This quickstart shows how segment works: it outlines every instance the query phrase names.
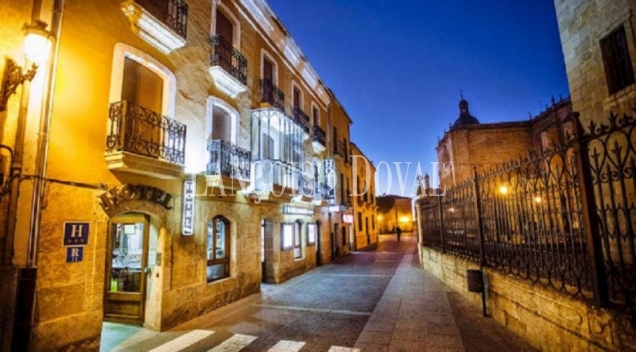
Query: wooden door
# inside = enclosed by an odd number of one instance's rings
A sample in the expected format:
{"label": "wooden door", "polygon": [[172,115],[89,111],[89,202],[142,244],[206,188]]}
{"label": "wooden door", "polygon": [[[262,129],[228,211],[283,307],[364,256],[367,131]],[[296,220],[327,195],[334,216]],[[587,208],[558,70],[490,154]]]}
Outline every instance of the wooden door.
{"label": "wooden door", "polygon": [[123,216],[112,219],[110,224],[106,269],[106,276],[104,312],[105,319],[109,320],[139,323],[143,324],[146,292],[148,250],[149,220],[146,215],[137,214]]}
{"label": "wooden door", "polygon": [[233,27],[232,23],[222,12],[217,10],[216,15],[216,34],[219,35],[231,46],[233,45]]}

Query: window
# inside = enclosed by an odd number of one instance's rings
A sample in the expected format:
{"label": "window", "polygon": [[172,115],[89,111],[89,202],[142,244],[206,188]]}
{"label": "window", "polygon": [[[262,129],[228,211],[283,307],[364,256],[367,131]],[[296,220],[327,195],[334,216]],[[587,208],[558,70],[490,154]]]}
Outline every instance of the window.
{"label": "window", "polygon": [[333,127],[333,133],[332,137],[333,141],[333,147],[335,152],[338,153],[338,132],[336,127]]}
{"label": "window", "polygon": [[361,231],[363,230],[362,219],[362,213],[360,212],[358,212],[358,230]]}
{"label": "window", "polygon": [[316,237],[317,227],[315,223],[308,223],[307,226],[307,245],[314,245],[316,241]]}
{"label": "window", "polygon": [[282,224],[281,234],[282,244],[282,250],[285,251],[291,250],[293,247],[293,225],[289,223],[284,223],[286,224]]}
{"label": "window", "polygon": [[621,26],[605,37],[600,42],[609,94],[613,94],[634,83],[634,74],[625,34],[625,30],[622,24]]}
{"label": "window", "polygon": [[372,228],[374,231],[376,226],[375,221],[375,215],[373,214],[371,215],[372,219]]}
{"label": "window", "polygon": [[293,249],[294,259],[298,259],[302,257],[302,248],[301,237],[302,221],[298,220],[294,222],[294,228],[293,245]]}
{"label": "window", "polygon": [[149,110],[160,113],[162,112],[163,81],[160,76],[148,68],[134,60],[127,57],[124,60],[124,69],[122,89],[122,100],[130,102],[143,107]]}
{"label": "window", "polygon": [[293,88],[292,89],[293,107],[299,109],[301,109],[302,105],[302,97],[301,92],[296,85],[292,83]]}
{"label": "window", "polygon": [[541,143],[542,151],[545,151],[549,149],[549,141],[547,131],[543,131],[540,136],[541,138]]}
{"label": "window", "polygon": [[224,218],[219,215],[208,222],[207,237],[207,281],[209,282],[229,276],[229,222]]}
{"label": "window", "polygon": [[301,231],[302,223],[299,219],[293,223],[283,223],[281,228],[282,250],[285,251],[293,250],[294,259],[298,259],[302,257],[302,250]]}

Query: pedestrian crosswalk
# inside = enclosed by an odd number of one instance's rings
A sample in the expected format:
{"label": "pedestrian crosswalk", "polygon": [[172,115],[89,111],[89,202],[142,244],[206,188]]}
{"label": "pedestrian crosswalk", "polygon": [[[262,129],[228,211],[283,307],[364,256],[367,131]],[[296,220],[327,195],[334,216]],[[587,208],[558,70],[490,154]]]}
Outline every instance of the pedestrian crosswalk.
{"label": "pedestrian crosswalk", "polygon": [[179,351],[184,349],[194,344],[199,341],[204,339],[214,333],[213,331],[205,330],[193,330],[171,341],[153,349],[149,352],[166,352]]}
{"label": "pedestrian crosswalk", "polygon": [[237,352],[244,348],[252,342],[258,337],[249,335],[236,334],[227,340],[213,348],[207,352]]}
{"label": "pedestrian crosswalk", "polygon": [[[210,330],[192,330],[170,340],[149,350],[151,352],[177,352],[181,351],[185,352],[196,351],[219,352],[238,352],[249,346],[254,350],[254,346],[250,346],[259,338],[256,336],[241,334],[234,334],[221,342],[216,341],[214,347],[210,346],[203,350],[201,346],[211,342],[214,331]],[[306,346],[306,342],[302,341],[280,340],[268,349],[264,346],[263,351],[272,352],[299,352]],[[356,348],[335,346],[331,346],[327,352],[359,352],[360,350]],[[129,349],[128,350],[135,351],[135,348]],[[224,335],[222,333],[219,338]]]}

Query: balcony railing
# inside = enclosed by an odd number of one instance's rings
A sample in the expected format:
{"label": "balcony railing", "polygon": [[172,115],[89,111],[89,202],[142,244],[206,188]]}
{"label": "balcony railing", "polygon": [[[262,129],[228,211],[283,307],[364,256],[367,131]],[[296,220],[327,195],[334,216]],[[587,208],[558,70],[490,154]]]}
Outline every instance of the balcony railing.
{"label": "balcony railing", "polygon": [[270,80],[266,79],[261,79],[261,101],[269,104],[273,107],[284,111],[285,100],[285,96],[283,92]]}
{"label": "balcony railing", "polygon": [[151,14],[183,38],[186,38],[187,34],[187,28],[188,6],[184,1],[180,0],[133,0],[136,2],[147,10]]}
{"label": "balcony railing", "polygon": [[233,77],[244,85],[247,85],[247,60],[242,54],[220,35],[216,35],[211,37],[210,41],[211,45],[211,52],[210,61],[212,66],[218,66],[222,68]]}
{"label": "balcony railing", "polygon": [[111,121],[109,134],[107,138],[106,148],[110,152],[123,151],[157,159],[161,159],[176,164],[183,165],[185,160],[186,126],[175,120],[125,100],[110,105],[109,117]]}
{"label": "balcony railing", "polygon": [[335,147],[335,154],[340,156],[344,158],[346,161],[347,151],[346,144],[345,140],[340,140],[336,142]]}
{"label": "balcony railing", "polygon": [[326,134],[324,130],[318,125],[314,125],[313,128],[313,134],[312,141],[315,142],[319,143],[323,146],[326,146]]}
{"label": "balcony railing", "polygon": [[254,162],[255,174],[255,186],[257,191],[271,191],[275,185],[276,186],[283,189],[283,193],[291,193],[298,189],[298,184],[299,170],[293,166],[280,160],[275,160],[269,159],[267,160],[258,160]]}
{"label": "balcony railing", "polygon": [[239,147],[229,142],[221,140],[209,140],[207,147],[210,158],[207,167],[207,175],[220,175],[230,177],[235,179],[250,180],[250,165],[251,155],[250,151]]}
{"label": "balcony railing", "polygon": [[298,188],[302,196],[314,198],[315,196],[315,184],[314,177],[311,176],[303,173],[299,172],[299,188]]}
{"label": "balcony railing", "polygon": [[294,107],[293,109],[292,107],[292,112],[293,120],[300,126],[301,126],[305,133],[309,134],[309,127],[310,129],[309,121],[309,117],[302,109],[298,107]]}

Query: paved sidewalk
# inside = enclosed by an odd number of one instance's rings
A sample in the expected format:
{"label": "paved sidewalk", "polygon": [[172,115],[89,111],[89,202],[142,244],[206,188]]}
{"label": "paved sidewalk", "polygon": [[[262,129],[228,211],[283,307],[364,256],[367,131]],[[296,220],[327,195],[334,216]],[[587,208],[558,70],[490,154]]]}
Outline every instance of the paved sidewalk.
{"label": "paved sidewalk", "polygon": [[[464,351],[462,340],[448,301],[446,293],[447,287],[438,280],[419,268],[416,253],[411,253],[404,256],[391,281],[367,322],[354,347],[367,351]],[[414,237],[406,237],[401,240],[405,243],[416,241]]]}
{"label": "paved sidewalk", "polygon": [[103,341],[103,347],[117,345],[113,351],[197,352],[296,351],[349,352],[374,351],[532,351],[530,347],[490,319],[481,317],[480,311],[429,273],[419,268],[416,236],[403,236],[399,243],[394,236],[380,236],[380,243],[374,251],[357,252],[279,285],[262,285],[262,292],[248,297],[166,332],[158,332],[142,329],[110,343]]}

